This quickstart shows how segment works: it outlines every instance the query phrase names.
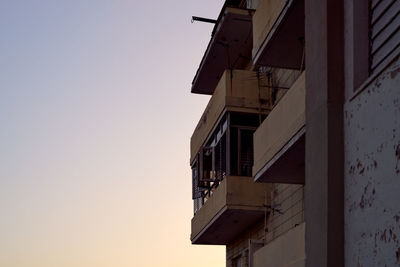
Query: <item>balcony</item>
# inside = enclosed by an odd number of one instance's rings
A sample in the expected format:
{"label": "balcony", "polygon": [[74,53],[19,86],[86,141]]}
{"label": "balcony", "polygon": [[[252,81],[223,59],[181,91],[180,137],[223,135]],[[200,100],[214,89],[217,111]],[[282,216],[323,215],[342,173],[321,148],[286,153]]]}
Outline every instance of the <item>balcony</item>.
{"label": "balcony", "polygon": [[305,222],[295,227],[286,233],[272,241],[265,246],[257,250],[254,254],[253,259],[254,263],[254,267],[273,267],[277,266],[298,267],[306,267],[305,240]]}
{"label": "balcony", "polygon": [[253,177],[256,182],[289,183],[296,184],[303,184],[305,175],[305,83],[305,72],[303,72],[273,109],[254,134],[254,154]]}
{"label": "balcony", "polygon": [[304,65],[304,20],[304,0],[262,0],[253,16],[253,45],[252,54],[254,65],[267,66],[292,69],[301,69]]}
{"label": "balcony", "polygon": [[266,200],[266,195],[271,192],[271,185],[265,184],[255,184],[250,177],[231,176],[227,176],[219,185],[208,200],[205,203],[196,213],[192,219],[191,226],[191,240],[193,244],[207,244],[226,245],[250,225],[264,216],[264,205],[271,205]]}
{"label": "balcony", "polygon": [[226,112],[233,112],[249,114],[261,114],[265,117],[269,110],[269,92],[267,87],[263,87],[255,72],[243,70],[226,70],[222,75],[208,104],[191,138],[191,152],[190,163],[192,164],[201,149],[212,134]]}
{"label": "balcony", "polygon": [[252,18],[253,10],[242,9],[226,6],[222,9],[213,31],[212,36],[192,83],[191,93],[206,94],[212,95],[217,84],[226,69],[245,69],[249,64],[251,56],[252,42]]}

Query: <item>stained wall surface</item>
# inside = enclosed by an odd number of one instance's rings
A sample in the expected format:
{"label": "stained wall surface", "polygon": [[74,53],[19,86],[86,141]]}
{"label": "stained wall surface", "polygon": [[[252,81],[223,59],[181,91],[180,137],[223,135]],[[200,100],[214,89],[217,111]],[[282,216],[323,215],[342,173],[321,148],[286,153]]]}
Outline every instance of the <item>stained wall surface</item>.
{"label": "stained wall surface", "polygon": [[344,108],[345,154],[345,254],[346,266],[400,266],[400,61],[398,56],[388,67],[376,77],[370,77],[370,83],[358,90],[363,90],[347,101]]}
{"label": "stained wall surface", "polygon": [[[282,236],[292,229],[304,223],[304,185],[295,185],[274,183],[272,186],[273,190],[272,205],[276,210],[268,210],[266,233],[264,230],[264,219],[262,219],[257,223],[256,223],[234,241],[226,246],[226,253],[227,267],[235,266],[234,260],[240,257],[248,257],[248,250],[246,251],[249,247],[249,240],[256,240],[261,241],[265,239],[267,247],[274,240]],[[271,259],[272,260],[267,263],[272,264],[275,262]],[[247,263],[248,258],[246,260]]]}

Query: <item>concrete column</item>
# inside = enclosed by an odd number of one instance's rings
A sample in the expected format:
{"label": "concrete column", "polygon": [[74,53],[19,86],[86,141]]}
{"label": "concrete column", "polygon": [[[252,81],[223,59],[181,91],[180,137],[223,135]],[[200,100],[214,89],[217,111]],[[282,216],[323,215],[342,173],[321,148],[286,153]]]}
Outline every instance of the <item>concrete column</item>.
{"label": "concrete column", "polygon": [[343,168],[344,164],[343,123],[344,80],[344,63],[343,0],[305,0],[306,83],[306,167],[305,206],[307,267],[344,266],[344,177]]}

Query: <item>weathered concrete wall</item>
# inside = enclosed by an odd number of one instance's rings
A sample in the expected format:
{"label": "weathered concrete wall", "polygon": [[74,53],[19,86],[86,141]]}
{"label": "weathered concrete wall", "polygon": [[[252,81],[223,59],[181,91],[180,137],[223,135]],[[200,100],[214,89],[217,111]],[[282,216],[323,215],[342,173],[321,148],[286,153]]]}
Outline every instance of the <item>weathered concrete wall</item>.
{"label": "weathered concrete wall", "polygon": [[[265,198],[266,194],[270,195],[272,191],[272,185],[264,183],[264,184],[255,184],[252,179],[248,177],[236,176],[227,176],[220,184],[211,196],[200,209],[196,213],[192,219],[191,224],[191,238],[192,242],[198,235],[207,240],[208,233],[202,233],[203,230],[213,224],[219,224],[213,220],[219,216],[228,219],[233,214],[228,212],[232,209],[234,213],[239,213],[240,210],[245,211],[259,210],[262,215],[265,204],[271,204]],[[242,220],[251,219],[247,213],[246,218],[242,218]],[[223,219],[221,219],[228,224],[233,222]],[[231,227],[235,228],[235,225],[228,225],[225,227]],[[223,235],[219,233],[213,233],[217,235]],[[231,215],[225,215],[229,213]],[[229,234],[233,235],[234,233]]]}
{"label": "weathered concrete wall", "polygon": [[285,5],[286,1],[282,0],[262,0],[257,7],[257,9],[253,17],[253,48],[252,52],[253,58],[260,48],[263,42],[269,33],[275,22],[282,10]]}
{"label": "weathered concrete wall", "polygon": [[274,184],[274,193],[272,203],[276,207],[277,211],[273,211],[270,215],[268,219],[268,232],[266,235],[266,239],[267,243],[271,241],[285,233],[294,227],[304,222],[304,185],[284,184]]}
{"label": "weathered concrete wall", "polygon": [[345,253],[346,266],[400,266],[400,63],[399,58],[394,62],[356,96],[345,103],[344,115],[345,125]]}
{"label": "weathered concrete wall", "polygon": [[[226,257],[227,267],[234,266],[233,259],[243,254],[243,253],[248,247],[249,243],[249,239],[262,241],[264,237],[267,245],[274,240],[278,238],[297,226],[304,223],[304,185],[276,184],[273,184],[272,204],[277,210],[269,212],[267,219],[267,232],[264,234],[264,219],[263,219],[249,227],[248,230],[232,242],[226,246]],[[272,258],[270,263],[273,263]]]}
{"label": "weathered concrete wall", "polygon": [[305,223],[303,223],[293,228],[288,231],[288,232],[277,238],[262,248],[261,248],[254,253],[254,267],[275,267],[279,266],[292,267],[305,267],[306,254],[305,253]]}
{"label": "weathered concrete wall", "polygon": [[226,267],[235,267],[235,258],[242,257],[247,258],[246,265],[247,267],[248,257],[248,251],[249,239],[256,240],[262,240],[264,237],[264,220],[262,219],[247,229],[247,231],[245,232],[231,243],[226,246]]}
{"label": "weathered concrete wall", "polygon": [[256,175],[264,166],[293,136],[299,129],[305,125],[305,73],[303,73],[292,86],[278,104],[274,108],[254,134],[254,156],[253,175]]}

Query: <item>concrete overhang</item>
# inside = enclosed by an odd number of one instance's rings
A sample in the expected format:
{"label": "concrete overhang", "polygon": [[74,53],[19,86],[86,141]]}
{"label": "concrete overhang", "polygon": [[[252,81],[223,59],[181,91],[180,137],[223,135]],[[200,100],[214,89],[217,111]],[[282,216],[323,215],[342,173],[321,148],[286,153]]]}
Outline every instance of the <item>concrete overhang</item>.
{"label": "concrete overhang", "polygon": [[191,222],[191,240],[193,244],[204,244],[227,245],[246,229],[258,220],[262,219],[265,213],[264,205],[270,205],[270,200],[269,196],[273,190],[271,184],[255,184],[250,177],[227,176],[221,183],[201,209],[197,211]]}
{"label": "concrete overhang", "polygon": [[201,61],[200,65],[192,82],[191,92],[201,94],[213,94],[215,88],[223,73],[227,69],[243,69],[248,63],[251,57],[252,41],[252,18],[253,10],[230,7],[225,7],[220,15],[205,53]]}
{"label": "concrete overhang", "polygon": [[[275,2],[277,7],[274,6],[257,9],[253,17],[253,27],[261,30],[254,31],[254,46],[252,52],[254,65],[261,66],[268,66],[291,69],[300,69],[304,63],[304,45],[305,27],[304,0],[290,0],[286,1],[278,0],[273,1],[264,1],[266,5]],[[262,17],[271,16],[275,19],[274,15],[278,17],[272,23],[270,19],[262,19]]]}
{"label": "concrete overhang", "polygon": [[279,183],[304,184],[305,178],[305,76],[305,72],[303,72],[289,90],[272,110],[254,134],[254,158],[253,173],[255,182]]}
{"label": "concrete overhang", "polygon": [[305,126],[300,131],[295,134],[282,148],[278,153],[274,155],[260,171],[255,175],[254,180],[256,182],[281,183],[296,184],[304,184],[305,178]]}

